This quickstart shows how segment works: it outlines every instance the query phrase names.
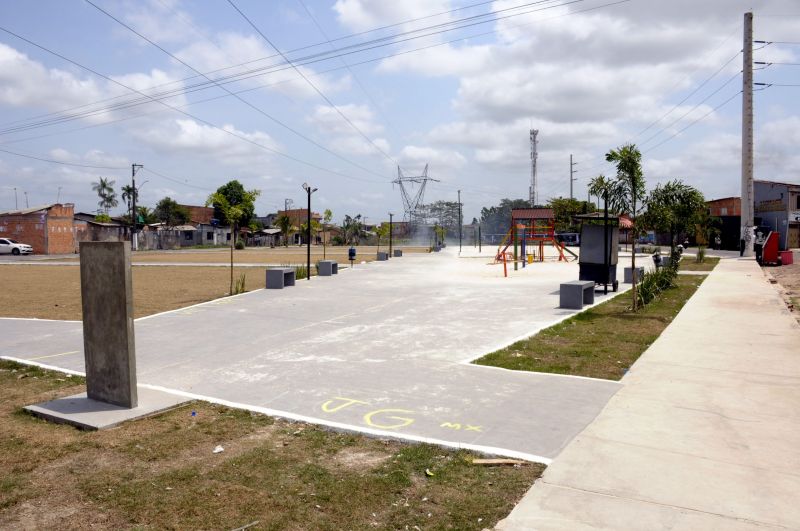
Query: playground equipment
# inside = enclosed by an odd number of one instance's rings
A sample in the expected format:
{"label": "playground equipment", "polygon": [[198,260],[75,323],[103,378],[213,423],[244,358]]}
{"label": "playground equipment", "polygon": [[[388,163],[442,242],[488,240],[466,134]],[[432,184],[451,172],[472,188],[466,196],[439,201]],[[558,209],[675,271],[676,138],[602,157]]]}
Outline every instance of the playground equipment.
{"label": "playground equipment", "polygon": [[[545,258],[545,245],[551,245],[556,249],[558,261],[569,261],[568,253],[573,259],[577,259],[577,255],[567,248],[556,236],[553,209],[547,208],[512,208],[510,228],[501,242],[495,255],[494,264],[503,263],[507,277],[507,264],[512,262],[516,271],[520,263],[524,267],[535,262],[543,262]],[[508,249],[513,248],[513,252]]]}

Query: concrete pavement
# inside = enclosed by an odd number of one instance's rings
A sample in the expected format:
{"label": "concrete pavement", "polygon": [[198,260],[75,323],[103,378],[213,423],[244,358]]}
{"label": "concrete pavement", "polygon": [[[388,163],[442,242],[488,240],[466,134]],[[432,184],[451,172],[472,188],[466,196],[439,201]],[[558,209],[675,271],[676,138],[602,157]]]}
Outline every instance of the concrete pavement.
{"label": "concrete pavement", "polygon": [[717,530],[800,529],[800,380],[800,328],[754,260],[723,259],[667,329],[622,379],[623,386],[597,418],[567,446],[513,511],[497,528],[503,530],[573,530],[623,529],[627,530],[690,529]]}
{"label": "concrete pavement", "polygon": [[[318,277],[284,290],[260,290],[137,320],[135,324],[139,383],[182,394],[292,418],[375,434],[469,448],[547,463],[593,419],[621,385],[617,382],[557,375],[514,371],[468,364],[470,360],[507,345],[577,312],[558,308],[558,283],[577,278],[578,263],[535,263],[504,278],[501,265],[487,265],[487,258],[458,259],[450,248],[440,253],[414,255],[356,266],[334,277]],[[0,356],[83,372],[82,323],[0,319]],[[596,303],[608,298],[597,292]]]}

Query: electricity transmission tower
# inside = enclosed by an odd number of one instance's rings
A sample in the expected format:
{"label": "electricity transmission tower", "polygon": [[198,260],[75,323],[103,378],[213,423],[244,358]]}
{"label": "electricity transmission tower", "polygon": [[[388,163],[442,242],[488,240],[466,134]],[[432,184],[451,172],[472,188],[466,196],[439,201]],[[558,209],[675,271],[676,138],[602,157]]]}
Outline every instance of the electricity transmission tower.
{"label": "electricity transmission tower", "polygon": [[404,208],[404,220],[409,221],[409,231],[413,234],[418,227],[428,223],[427,209],[424,204],[424,195],[426,186],[429,181],[439,182],[439,180],[428,177],[428,164],[426,164],[421,175],[413,176],[404,175],[400,167],[398,165],[398,175],[397,179],[391,182],[398,185],[400,189]]}

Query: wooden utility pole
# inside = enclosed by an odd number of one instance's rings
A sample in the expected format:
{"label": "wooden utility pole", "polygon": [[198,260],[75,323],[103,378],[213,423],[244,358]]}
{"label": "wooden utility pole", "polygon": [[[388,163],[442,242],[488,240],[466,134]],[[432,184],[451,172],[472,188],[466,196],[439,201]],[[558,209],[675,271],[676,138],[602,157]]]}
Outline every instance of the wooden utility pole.
{"label": "wooden utility pole", "polygon": [[748,257],[753,255],[753,245],[752,228],[754,224],[753,214],[754,204],[753,177],[753,62],[752,58],[753,44],[753,12],[746,12],[744,16],[743,57],[742,121],[742,156],[741,179],[741,235],[742,255]]}

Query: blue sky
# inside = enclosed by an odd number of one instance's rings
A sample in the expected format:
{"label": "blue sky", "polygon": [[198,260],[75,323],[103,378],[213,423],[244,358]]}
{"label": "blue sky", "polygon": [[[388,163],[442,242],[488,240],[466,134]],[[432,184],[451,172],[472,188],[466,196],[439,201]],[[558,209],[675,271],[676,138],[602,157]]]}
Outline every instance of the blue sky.
{"label": "blue sky", "polygon": [[[506,0],[495,2],[432,0],[269,0],[233,0],[264,35],[260,35],[226,0],[92,0],[99,7],[181,60],[174,59],[85,1],[8,1],[0,3],[0,26],[111,79],[99,76],[0,30],[0,149],[68,164],[56,164],[0,152],[0,211],[19,207],[54,202],[74,202],[79,211],[95,211],[97,199],[90,187],[101,175],[115,180],[117,188],[130,181],[130,163],[142,163],[140,201],[151,207],[165,195],[188,204],[202,204],[210,192],[234,177],[263,192],[256,206],[260,215],[282,208],[285,199],[304,204],[303,181],[317,187],[313,209],[331,208],[336,220],[361,212],[372,223],[403,212],[399,189],[391,184],[398,164],[410,175],[430,164],[427,200],[454,199],[461,188],[467,221],[504,197],[527,198],[530,175],[528,129],[539,128],[539,199],[569,195],[569,154],[576,160],[575,197],[585,198],[588,178],[610,170],[601,157],[605,152],[630,140],[641,146],[648,187],[675,177],[697,187],[709,198],[739,195],[742,16],[753,4],[736,0],[632,0],[607,6],[615,0]],[[800,87],[773,87],[756,93],[756,178],[800,182]],[[755,6],[755,39],[797,42],[800,7],[795,0],[764,0]],[[800,44],[772,44],[756,51],[756,61],[800,64]],[[756,81],[800,85],[800,66],[775,64],[756,73]],[[267,38],[294,62],[313,53],[328,52],[327,58],[295,69],[276,55]],[[244,102],[196,74],[237,76],[226,86]],[[475,22],[484,23],[432,35],[436,30]],[[380,38],[383,46],[365,51],[366,42]],[[169,98],[154,102],[155,93],[173,89]],[[350,54],[335,58],[330,50],[344,47]]]}

